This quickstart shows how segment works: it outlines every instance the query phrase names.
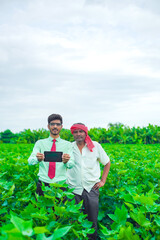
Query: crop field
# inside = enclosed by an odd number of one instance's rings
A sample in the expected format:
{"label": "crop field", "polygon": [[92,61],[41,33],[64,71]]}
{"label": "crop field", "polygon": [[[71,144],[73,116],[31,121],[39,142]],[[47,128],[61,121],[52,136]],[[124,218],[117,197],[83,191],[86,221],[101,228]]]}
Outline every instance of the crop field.
{"label": "crop field", "polygon": [[[73,197],[72,190],[61,191],[60,186],[66,186],[65,183],[53,184],[50,188],[44,187],[45,197],[38,197],[35,193],[37,179],[38,165],[34,166],[29,166],[27,160],[33,148],[33,144],[0,144],[0,240],[23,240],[34,239],[38,240],[73,239],[87,239],[87,234],[93,231],[90,222],[86,220],[86,216],[80,211],[82,203],[76,205]],[[160,203],[159,199],[160,189],[159,181],[160,175],[160,144],[149,145],[135,144],[102,144],[111,161],[111,167],[108,178],[104,187],[100,189],[99,217],[98,222],[98,231],[99,239],[122,240],[160,240]]]}

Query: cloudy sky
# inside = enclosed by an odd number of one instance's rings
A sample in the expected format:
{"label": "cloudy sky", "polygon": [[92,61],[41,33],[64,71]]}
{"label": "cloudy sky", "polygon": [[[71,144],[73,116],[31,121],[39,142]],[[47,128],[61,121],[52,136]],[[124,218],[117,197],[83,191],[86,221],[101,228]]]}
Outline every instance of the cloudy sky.
{"label": "cloudy sky", "polygon": [[146,126],[150,123],[154,125],[159,125],[160,115],[160,0],[154,0],[57,0],[0,0],[0,132],[10,128],[13,132],[18,132],[28,128],[33,129],[46,128],[48,115],[55,113],[61,114],[64,119],[64,128],[69,128],[74,122],[84,122],[89,128],[96,127],[107,127],[108,123],[120,122],[128,126]]}

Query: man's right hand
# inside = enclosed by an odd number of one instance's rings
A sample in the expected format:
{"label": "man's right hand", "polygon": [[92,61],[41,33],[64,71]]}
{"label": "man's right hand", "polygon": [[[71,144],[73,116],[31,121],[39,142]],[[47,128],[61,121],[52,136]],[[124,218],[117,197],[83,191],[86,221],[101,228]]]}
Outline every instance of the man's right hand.
{"label": "man's right hand", "polygon": [[40,153],[37,153],[36,156],[39,162],[43,161],[44,159],[44,154]]}

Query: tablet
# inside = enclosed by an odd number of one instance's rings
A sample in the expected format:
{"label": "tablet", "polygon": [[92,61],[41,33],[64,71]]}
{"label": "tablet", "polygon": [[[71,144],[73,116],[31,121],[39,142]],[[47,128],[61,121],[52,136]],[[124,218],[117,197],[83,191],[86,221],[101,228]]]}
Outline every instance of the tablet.
{"label": "tablet", "polygon": [[44,151],[44,161],[47,162],[62,162],[62,156],[63,152],[59,152],[49,151]]}

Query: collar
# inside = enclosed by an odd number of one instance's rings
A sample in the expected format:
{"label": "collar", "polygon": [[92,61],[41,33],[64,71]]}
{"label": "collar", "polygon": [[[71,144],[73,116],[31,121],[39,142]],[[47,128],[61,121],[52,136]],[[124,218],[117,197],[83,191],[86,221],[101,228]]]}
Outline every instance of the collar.
{"label": "collar", "polygon": [[[52,142],[54,138],[53,139],[50,135],[48,138],[50,142],[51,141]],[[56,142],[58,142],[62,139],[59,137],[57,139],[56,137]]]}
{"label": "collar", "polygon": [[[73,147],[76,148],[78,148],[78,146],[75,140],[73,143]],[[84,147],[87,147],[87,144],[85,143]]]}

